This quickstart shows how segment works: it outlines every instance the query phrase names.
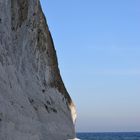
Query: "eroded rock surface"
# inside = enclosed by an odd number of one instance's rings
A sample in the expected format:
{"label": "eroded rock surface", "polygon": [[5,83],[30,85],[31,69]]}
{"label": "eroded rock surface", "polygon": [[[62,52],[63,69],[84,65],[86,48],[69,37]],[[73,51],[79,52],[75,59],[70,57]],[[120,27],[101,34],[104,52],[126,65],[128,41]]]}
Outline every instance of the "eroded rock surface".
{"label": "eroded rock surface", "polygon": [[65,140],[75,138],[75,134],[74,123],[76,116],[76,112],[75,107],[64,85],[59,71],[56,53],[51,35],[49,30],[45,19],[40,6],[39,0],[0,0],[0,140]]}

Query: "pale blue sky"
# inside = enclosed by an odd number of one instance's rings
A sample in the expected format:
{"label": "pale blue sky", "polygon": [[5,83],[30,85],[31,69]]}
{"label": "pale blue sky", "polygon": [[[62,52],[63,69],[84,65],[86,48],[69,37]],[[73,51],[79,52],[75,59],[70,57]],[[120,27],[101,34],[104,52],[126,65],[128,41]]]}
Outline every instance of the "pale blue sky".
{"label": "pale blue sky", "polygon": [[41,0],[43,7],[54,41],[57,52],[61,73],[66,86],[77,107],[78,112],[77,127],[76,125],[77,131],[91,131],[95,132],[100,131],[140,131],[140,0],[72,0],[68,1],[64,0]]}

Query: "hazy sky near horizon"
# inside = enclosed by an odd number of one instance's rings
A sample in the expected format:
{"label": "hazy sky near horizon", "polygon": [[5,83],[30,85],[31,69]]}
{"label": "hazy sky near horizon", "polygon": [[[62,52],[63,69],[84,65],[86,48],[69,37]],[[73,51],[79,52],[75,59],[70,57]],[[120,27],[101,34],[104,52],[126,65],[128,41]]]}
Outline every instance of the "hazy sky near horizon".
{"label": "hazy sky near horizon", "polygon": [[64,0],[41,0],[44,12],[47,18],[47,21],[52,34],[59,61],[59,65],[64,82],[77,107],[78,112],[77,125],[77,131],[140,131],[140,0],[72,0],[68,1]]}

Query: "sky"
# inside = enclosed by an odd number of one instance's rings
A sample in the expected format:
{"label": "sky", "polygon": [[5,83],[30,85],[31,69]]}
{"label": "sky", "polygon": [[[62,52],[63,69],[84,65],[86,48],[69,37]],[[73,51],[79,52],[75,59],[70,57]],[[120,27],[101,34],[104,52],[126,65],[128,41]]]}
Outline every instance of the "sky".
{"label": "sky", "polygon": [[60,71],[66,87],[74,102],[77,108],[78,118],[77,117],[76,130],[78,132],[105,132],[136,131],[140,131],[140,0],[68,0],[70,1],[62,0],[40,0],[51,32],[53,37],[58,58]]}

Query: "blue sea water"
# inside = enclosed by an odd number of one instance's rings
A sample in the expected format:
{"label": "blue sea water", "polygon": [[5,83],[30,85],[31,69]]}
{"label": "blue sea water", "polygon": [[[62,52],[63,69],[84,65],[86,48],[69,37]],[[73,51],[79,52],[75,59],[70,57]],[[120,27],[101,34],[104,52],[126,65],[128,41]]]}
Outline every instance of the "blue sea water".
{"label": "blue sea water", "polygon": [[121,132],[117,133],[115,132],[111,133],[112,132],[108,133],[77,133],[77,138],[79,138],[81,140],[140,140],[140,133],[138,132],[126,132],[128,133],[124,132],[126,133],[123,132],[119,133]]}

